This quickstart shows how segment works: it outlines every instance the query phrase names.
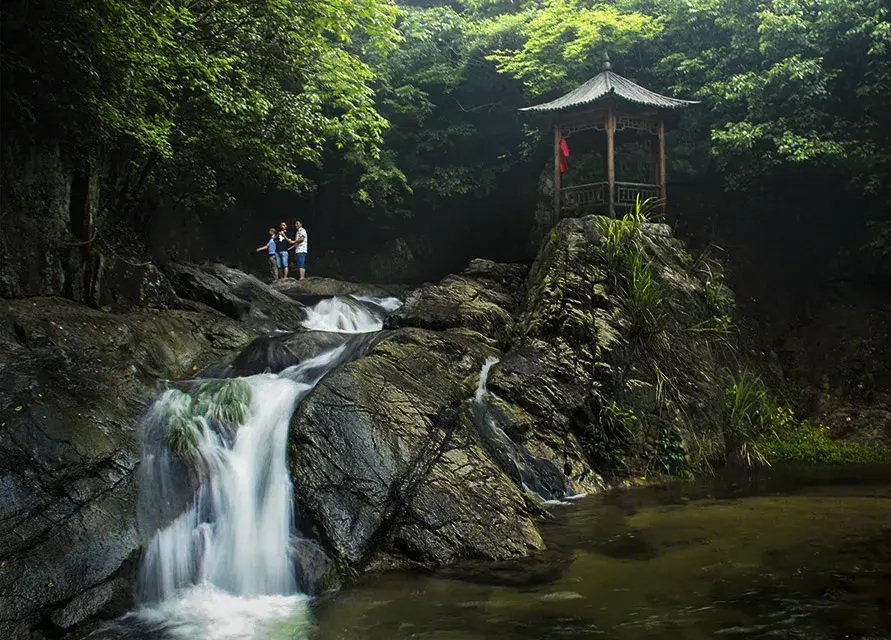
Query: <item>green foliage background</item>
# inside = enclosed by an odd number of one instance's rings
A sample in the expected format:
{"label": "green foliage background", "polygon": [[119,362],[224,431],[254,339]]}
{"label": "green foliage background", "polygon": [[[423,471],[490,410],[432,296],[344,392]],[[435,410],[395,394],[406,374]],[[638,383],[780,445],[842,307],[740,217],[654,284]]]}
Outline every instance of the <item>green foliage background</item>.
{"label": "green foliage background", "polygon": [[184,217],[218,211],[250,185],[253,195],[271,189],[316,193],[331,229],[355,223],[359,240],[384,228],[393,236],[437,236],[447,231],[434,221],[459,213],[459,222],[492,215],[497,202],[513,208],[537,196],[536,176],[550,160],[547,145],[516,108],[559,95],[598,72],[602,48],[610,49],[616,70],[656,90],[702,101],[672,134],[671,174],[676,178],[708,176],[733,191],[756,191],[771,183],[810,181],[814,189],[830,181],[849,195],[867,232],[864,246],[887,258],[891,183],[891,23],[887,3],[877,0],[443,0],[329,2],[324,0],[151,1],[104,0],[88,3],[38,1],[2,4],[4,128],[63,141],[73,154],[101,163],[105,211],[112,226],[150,190]]}

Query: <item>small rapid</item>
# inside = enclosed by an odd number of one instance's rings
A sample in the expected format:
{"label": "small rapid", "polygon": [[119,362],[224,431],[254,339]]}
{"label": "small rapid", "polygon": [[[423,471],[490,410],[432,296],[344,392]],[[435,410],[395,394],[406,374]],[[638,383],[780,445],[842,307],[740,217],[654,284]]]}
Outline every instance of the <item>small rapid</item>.
{"label": "small rapid", "polygon": [[287,462],[288,431],[295,408],[325,375],[340,364],[362,356],[370,343],[367,334],[381,330],[386,313],[402,304],[396,299],[368,298],[352,303],[333,297],[306,309],[305,330],[358,334],[343,343],[277,374],[267,373],[232,379],[207,379],[170,383],[140,423],[144,455],[140,467],[140,526],[151,537],[142,557],[136,593],[140,608],[95,634],[100,638],[244,638],[263,637],[270,628],[284,626],[295,632],[307,624],[307,596],[300,594],[300,576],[296,574],[292,485]]}
{"label": "small rapid", "polygon": [[343,298],[335,296],[306,309],[306,318],[302,325],[308,330],[321,331],[332,333],[367,333],[380,331],[383,327],[383,320],[386,313],[392,311],[401,306],[401,301],[397,298],[376,298],[364,296],[350,296]]}

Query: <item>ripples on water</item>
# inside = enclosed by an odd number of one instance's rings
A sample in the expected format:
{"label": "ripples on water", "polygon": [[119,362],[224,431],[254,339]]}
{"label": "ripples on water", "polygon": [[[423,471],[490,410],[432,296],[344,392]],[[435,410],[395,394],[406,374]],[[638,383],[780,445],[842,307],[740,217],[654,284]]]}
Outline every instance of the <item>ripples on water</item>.
{"label": "ripples on water", "polygon": [[408,640],[529,640],[591,638],[626,639],[787,638],[799,640],[891,638],[891,471],[872,478],[862,469],[844,473],[829,484],[824,470],[810,476],[775,476],[754,487],[719,483],[630,489],[589,497],[553,507],[554,519],[542,527],[548,551],[519,562],[470,564],[429,575],[398,573],[365,576],[359,584],[314,600],[301,596],[235,597],[208,586],[191,587],[178,598],[122,619],[96,637],[141,640],[173,639]]}
{"label": "ripples on water", "polygon": [[[617,491],[553,508],[557,518],[543,527],[548,550],[539,557],[520,562],[466,566],[430,576],[399,574],[366,577],[363,582],[319,602],[311,637],[318,640],[436,639],[443,640],[598,638],[624,639],[787,638],[806,640],[891,638],[891,474],[886,469],[869,483],[849,484],[844,474],[831,484],[815,484],[803,476],[775,476],[756,487],[685,485]],[[865,469],[851,472],[864,479]]]}

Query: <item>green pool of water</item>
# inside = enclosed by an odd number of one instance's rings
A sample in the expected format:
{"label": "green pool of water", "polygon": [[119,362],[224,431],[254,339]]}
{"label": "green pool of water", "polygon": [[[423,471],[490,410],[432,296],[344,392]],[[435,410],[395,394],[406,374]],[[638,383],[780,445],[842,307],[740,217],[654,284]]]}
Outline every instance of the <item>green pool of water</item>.
{"label": "green pool of water", "polygon": [[552,508],[554,518],[542,527],[548,550],[535,558],[503,564],[472,564],[427,575],[400,573],[366,576],[360,583],[317,600],[313,606],[312,640],[444,640],[600,638],[630,639],[797,638],[812,640],[850,638],[891,638],[891,471],[858,469],[763,474],[755,483],[718,481],[613,491]]}

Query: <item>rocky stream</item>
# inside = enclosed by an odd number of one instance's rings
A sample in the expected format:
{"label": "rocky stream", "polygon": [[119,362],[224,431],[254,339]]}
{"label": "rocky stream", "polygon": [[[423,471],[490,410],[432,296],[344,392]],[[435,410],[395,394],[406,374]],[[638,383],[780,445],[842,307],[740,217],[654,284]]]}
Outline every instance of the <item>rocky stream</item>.
{"label": "rocky stream", "polygon": [[[576,637],[621,623],[562,612],[572,601],[598,599],[596,562],[555,554],[579,528],[548,534],[567,515],[567,500],[658,471],[666,460],[716,457],[722,397],[719,348],[696,338],[680,349],[664,345],[667,362],[661,369],[641,344],[632,311],[613,294],[597,218],[565,219],[552,231],[531,268],[476,259],[462,272],[414,289],[316,279],[268,283],[223,265],[171,264],[132,275],[133,291],[101,311],[53,296],[0,301],[0,636],[6,638],[79,637],[118,638],[405,638]],[[409,614],[401,603],[392,610],[423,635],[349,613],[415,585],[417,570],[477,579],[519,562],[537,569],[535,584],[560,584],[536,595],[547,604],[549,635],[534,623],[495,630],[491,612],[468,627],[424,624],[441,618],[422,607]],[[667,316],[710,311],[715,274],[692,267],[668,226],[649,224],[642,232],[660,279],[672,292]],[[620,442],[621,474],[596,430],[619,404],[634,411],[637,428]],[[455,616],[479,611],[477,587],[445,588],[434,579],[423,586]],[[606,508],[602,528],[590,544],[604,544],[629,530]],[[533,600],[507,589],[508,620],[516,620]],[[664,390],[663,372],[676,372],[683,394]],[[857,534],[867,539],[880,521],[863,516]],[[888,492],[875,488],[867,496],[887,512]],[[611,565],[614,583],[626,589],[629,577]],[[582,586],[566,583],[584,560]],[[777,506],[759,505],[767,519]]]}

